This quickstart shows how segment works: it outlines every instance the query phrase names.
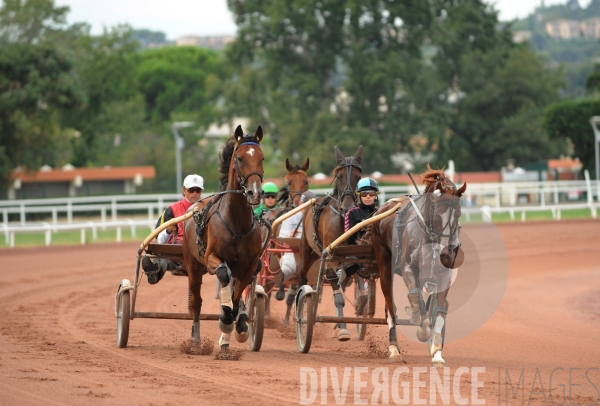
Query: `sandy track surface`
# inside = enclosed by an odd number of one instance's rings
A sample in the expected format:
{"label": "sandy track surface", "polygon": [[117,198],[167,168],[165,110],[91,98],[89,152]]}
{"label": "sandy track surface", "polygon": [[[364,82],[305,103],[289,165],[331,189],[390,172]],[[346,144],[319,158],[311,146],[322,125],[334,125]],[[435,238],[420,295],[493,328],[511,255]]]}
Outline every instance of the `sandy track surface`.
{"label": "sandy track surface", "polygon": [[[209,356],[183,354],[179,346],[190,337],[191,322],[139,319],[131,321],[128,349],[117,349],[115,334],[114,298],[120,279],[133,279],[137,244],[110,244],[93,246],[0,250],[0,403],[8,405],[49,404],[148,404],[157,405],[212,404],[239,405],[300,403],[301,367],[313,368],[321,377],[321,367],[335,368],[341,382],[345,367],[368,367],[360,377],[365,384],[359,397],[370,404],[375,390],[371,379],[374,368],[389,367],[390,386],[394,369],[405,366],[408,371],[399,379],[410,386],[408,403],[430,404],[431,375],[428,369],[414,369],[431,365],[424,346],[399,335],[404,360],[399,364],[387,363],[386,326],[369,327],[367,341],[339,342],[332,337],[332,325],[317,325],[310,354],[299,354],[293,330],[280,327],[284,303],[273,302],[271,328],[266,329],[261,352],[250,352],[247,343],[232,342],[233,347],[246,350],[240,361],[221,361]],[[445,345],[444,354],[451,378],[469,405],[478,399],[490,404],[507,404],[598,403],[600,395],[600,221],[565,221],[553,223],[529,223],[498,226],[508,250],[510,271],[508,285],[501,305],[485,326],[467,338]],[[155,287],[142,281],[135,310],[187,312],[187,278],[168,275]],[[214,277],[207,277],[203,286],[204,312],[218,312],[218,301],[214,299]],[[476,379],[482,383],[477,398],[471,397],[475,381],[470,373],[454,378],[459,367],[486,368]],[[314,404],[335,404],[335,386],[329,371],[326,398],[321,398],[321,386]],[[201,324],[201,335],[217,341],[219,337],[217,322],[206,321]],[[354,404],[355,368],[351,374],[345,403]],[[326,290],[319,310],[325,312],[332,310],[330,290]],[[437,404],[462,402],[452,390],[448,402],[438,396]],[[512,399],[509,377],[515,392],[520,376],[524,377],[516,397]],[[376,317],[383,317],[382,298],[380,294]],[[415,381],[423,382],[419,393],[413,385]],[[395,403],[389,391],[389,404]]]}

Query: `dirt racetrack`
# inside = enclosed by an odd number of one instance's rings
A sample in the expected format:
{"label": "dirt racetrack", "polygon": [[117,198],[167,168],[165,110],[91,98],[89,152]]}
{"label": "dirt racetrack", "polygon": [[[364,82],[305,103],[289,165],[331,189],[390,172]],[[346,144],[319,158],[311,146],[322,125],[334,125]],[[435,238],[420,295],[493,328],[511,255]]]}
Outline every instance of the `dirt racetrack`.
{"label": "dirt racetrack", "polygon": [[[351,372],[347,396],[339,402],[372,404],[372,395],[379,396],[370,378],[376,367],[389,368],[389,386],[396,368],[407,367],[400,379],[410,390],[407,404],[431,404],[430,391],[433,386],[429,370],[430,362],[425,346],[399,335],[403,356],[402,364],[390,364],[385,356],[387,336],[386,326],[369,327],[369,341],[339,342],[332,337],[332,325],[318,325],[310,354],[299,354],[292,329],[267,328],[261,352],[250,352],[247,343],[232,342],[232,347],[246,350],[241,361],[215,360],[216,348],[212,356],[182,354],[179,346],[189,338],[192,322],[138,319],[131,321],[128,349],[117,349],[115,334],[114,298],[120,279],[133,279],[136,244],[109,244],[87,246],[0,250],[0,405],[58,404],[127,405],[220,405],[299,404],[301,400],[301,367],[313,368],[322,383],[322,366],[328,368],[326,393],[319,388],[314,404],[336,404],[333,371],[341,383],[345,367],[366,367]],[[448,399],[437,397],[437,404],[470,404],[485,400],[485,404],[600,404],[600,220],[498,225],[507,247],[510,268],[508,286],[501,305],[485,326],[467,338],[445,345],[444,353],[453,386]],[[187,312],[187,278],[168,275],[157,285],[149,286],[144,278],[138,294],[137,310]],[[214,277],[205,277],[203,312],[217,312],[219,302],[214,299]],[[218,323],[209,321],[201,322],[201,336],[219,339]],[[282,316],[283,304],[274,301],[272,326]],[[323,309],[331,306],[330,289],[323,296]],[[382,297],[378,297],[377,317],[383,317]],[[471,372],[455,377],[459,367],[467,367]],[[473,377],[473,368],[485,368],[485,372]],[[394,404],[393,387],[388,394],[389,404]],[[358,374],[365,387],[354,384]],[[355,399],[355,386],[362,391]]]}

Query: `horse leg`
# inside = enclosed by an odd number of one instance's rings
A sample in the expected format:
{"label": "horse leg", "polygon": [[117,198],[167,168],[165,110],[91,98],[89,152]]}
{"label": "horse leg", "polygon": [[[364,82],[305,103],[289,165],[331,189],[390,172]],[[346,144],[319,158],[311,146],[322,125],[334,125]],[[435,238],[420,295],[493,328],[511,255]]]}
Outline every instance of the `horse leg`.
{"label": "horse leg", "polygon": [[419,341],[423,342],[427,341],[430,336],[431,332],[430,322],[427,316],[424,302],[422,297],[422,293],[418,281],[418,261],[420,248],[420,244],[407,259],[408,254],[404,251],[402,261],[405,265],[403,271],[403,279],[406,285],[409,290],[408,295],[408,299],[412,309],[411,322],[413,324],[419,325],[417,332],[417,337]]}
{"label": "horse leg", "polygon": [[295,297],[297,293],[297,285],[298,284],[295,283],[291,284],[287,292],[286,301],[286,313],[285,317],[283,321],[283,326],[287,327],[290,323],[290,319],[292,307]]}
{"label": "horse leg", "polygon": [[200,294],[201,281],[195,281],[190,278],[188,279],[189,285],[189,310],[191,311],[193,318],[192,331],[191,336],[191,340],[196,341],[200,341],[200,328],[199,317],[201,309],[202,301]]}
{"label": "horse leg", "polygon": [[[344,317],[343,309],[345,305],[345,301],[344,294],[347,284],[350,278],[344,278],[340,284],[338,289],[333,292],[334,304],[336,308],[336,317]],[[340,341],[345,341],[350,340],[351,336],[349,331],[347,329],[346,323],[337,323],[337,326],[339,329],[337,333],[337,339]],[[342,275],[344,272],[342,269]]]}
{"label": "horse leg", "polygon": [[[247,321],[248,319],[244,302],[241,298],[238,301],[239,309],[237,313],[236,323],[234,335],[237,341],[241,343],[246,342],[249,337]],[[249,294],[253,294],[253,292],[249,292]]]}
{"label": "horse leg", "polygon": [[222,332],[229,335],[233,330],[235,317],[233,313],[234,303],[232,300],[232,293],[230,284],[231,280],[231,271],[227,264],[215,255],[211,253],[207,259],[208,269],[213,269],[221,287],[220,292],[221,313],[219,319],[219,327]]}
{"label": "horse leg", "polygon": [[447,289],[436,294],[437,300],[437,305],[433,310],[433,330],[431,336],[428,341],[428,347],[432,361],[432,367],[445,367],[445,361],[442,356],[442,352],[444,341],[444,330],[447,313],[447,303],[446,298],[448,293]]}

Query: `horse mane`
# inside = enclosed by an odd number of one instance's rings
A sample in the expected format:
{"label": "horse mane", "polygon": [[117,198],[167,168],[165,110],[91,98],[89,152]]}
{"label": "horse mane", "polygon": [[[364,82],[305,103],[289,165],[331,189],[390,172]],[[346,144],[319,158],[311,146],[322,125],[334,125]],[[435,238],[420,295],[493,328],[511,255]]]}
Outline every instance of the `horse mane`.
{"label": "horse mane", "polygon": [[286,202],[288,200],[289,196],[289,186],[285,185],[279,190],[277,200],[277,204],[282,204]]}
{"label": "horse mane", "polygon": [[372,224],[370,224],[366,227],[366,231],[363,236],[356,240],[356,245],[370,245],[371,243],[372,228]]}
{"label": "horse mane", "polygon": [[431,190],[438,181],[446,178],[443,169],[432,169],[428,163],[427,167],[427,171],[421,175],[422,182],[426,185],[425,192],[434,192]]}
{"label": "horse mane", "polygon": [[[227,189],[228,183],[228,179],[229,169],[231,162],[232,157],[234,152],[236,148],[236,138],[232,134],[225,144],[221,148],[218,167],[219,171],[222,175],[220,178],[221,186],[220,190],[223,191]],[[260,143],[253,135],[245,134],[241,142],[237,146],[238,147],[247,142],[251,142]]]}

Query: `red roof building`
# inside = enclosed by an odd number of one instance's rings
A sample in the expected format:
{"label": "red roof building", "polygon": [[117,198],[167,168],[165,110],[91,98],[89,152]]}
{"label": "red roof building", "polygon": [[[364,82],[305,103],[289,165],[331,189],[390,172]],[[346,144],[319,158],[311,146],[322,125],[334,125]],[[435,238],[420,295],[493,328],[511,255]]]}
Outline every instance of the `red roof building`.
{"label": "red roof building", "polygon": [[44,165],[38,172],[29,172],[18,169],[12,171],[10,186],[7,191],[0,191],[0,199],[19,199],[36,198],[67,197],[110,194],[132,194],[136,192],[136,187],[141,186],[145,179],[152,179],[156,177],[155,166],[124,167],[82,168],[75,168],[70,165],[66,165],[61,169],[54,169]]}

